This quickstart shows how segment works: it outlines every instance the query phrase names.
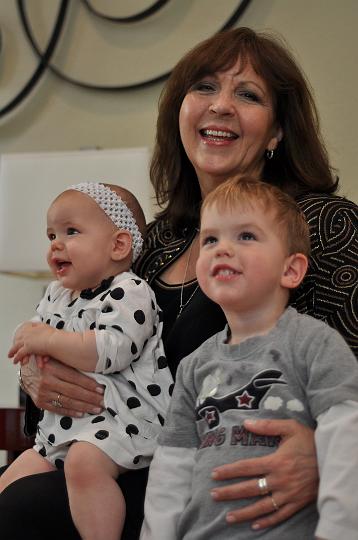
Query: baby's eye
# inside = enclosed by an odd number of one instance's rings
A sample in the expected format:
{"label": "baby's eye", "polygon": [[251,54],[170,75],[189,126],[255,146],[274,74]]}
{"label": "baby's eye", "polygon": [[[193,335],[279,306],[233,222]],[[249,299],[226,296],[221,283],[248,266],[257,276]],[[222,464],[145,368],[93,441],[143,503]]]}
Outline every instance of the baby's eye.
{"label": "baby's eye", "polygon": [[67,235],[73,235],[78,234],[79,231],[76,229],[72,227],[69,227],[67,230]]}
{"label": "baby's eye", "polygon": [[213,236],[208,236],[203,238],[202,243],[203,246],[206,245],[214,244],[217,240],[217,238]]}
{"label": "baby's eye", "polygon": [[247,231],[243,231],[245,232],[240,233],[239,238],[239,240],[248,241],[256,240],[256,236],[252,233]]}
{"label": "baby's eye", "polygon": [[50,241],[51,241],[55,240],[56,236],[54,233],[48,233],[47,236]]}

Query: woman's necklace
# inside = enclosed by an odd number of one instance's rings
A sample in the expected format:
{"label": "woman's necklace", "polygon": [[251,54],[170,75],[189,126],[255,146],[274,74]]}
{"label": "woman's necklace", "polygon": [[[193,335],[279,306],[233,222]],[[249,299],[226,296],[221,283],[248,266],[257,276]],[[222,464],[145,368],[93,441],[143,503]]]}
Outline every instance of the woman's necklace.
{"label": "woman's necklace", "polygon": [[188,258],[186,264],[183,280],[181,285],[179,310],[177,315],[177,319],[179,318],[183,310],[189,303],[192,299],[197,291],[199,287],[198,283],[196,287],[187,300],[183,303],[183,296],[184,286],[186,279],[187,273],[189,266],[191,255],[192,249],[195,239],[194,239],[191,244],[189,249]]}

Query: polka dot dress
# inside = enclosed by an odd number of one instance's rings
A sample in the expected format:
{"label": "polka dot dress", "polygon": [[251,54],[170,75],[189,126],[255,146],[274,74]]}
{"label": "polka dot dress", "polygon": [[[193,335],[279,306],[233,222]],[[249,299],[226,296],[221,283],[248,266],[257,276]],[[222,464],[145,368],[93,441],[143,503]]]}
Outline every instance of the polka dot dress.
{"label": "polka dot dress", "polygon": [[97,382],[105,387],[105,410],[97,415],[86,415],[82,418],[76,419],[45,411],[39,423],[35,447],[38,452],[49,460],[58,468],[62,468],[69,446],[75,441],[87,441],[97,446],[121,466],[130,469],[142,468],[148,465],[155,449],[157,439],[165,418],[173,386],[173,382],[166,360],[161,339],[162,317],[153,292],[146,282],[129,271],[106,280],[95,290],[84,290],[76,300],[71,300],[71,292],[56,282],[51,283],[37,309],[38,315],[36,319],[66,331],[82,332],[91,328],[95,332],[98,356],[96,373],[85,373],[95,378]]}

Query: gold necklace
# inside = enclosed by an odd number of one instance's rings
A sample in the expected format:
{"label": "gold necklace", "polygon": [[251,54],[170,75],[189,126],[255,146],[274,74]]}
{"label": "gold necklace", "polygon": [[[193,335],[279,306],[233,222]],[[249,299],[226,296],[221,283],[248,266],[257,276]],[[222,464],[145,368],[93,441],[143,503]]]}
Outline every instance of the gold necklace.
{"label": "gold necklace", "polygon": [[187,259],[183,280],[181,286],[179,312],[178,310],[177,318],[179,318],[183,310],[189,303],[192,299],[197,291],[199,287],[199,283],[194,290],[187,300],[183,304],[183,296],[184,286],[190,261],[192,249],[195,239],[193,239],[189,249],[188,259]]}

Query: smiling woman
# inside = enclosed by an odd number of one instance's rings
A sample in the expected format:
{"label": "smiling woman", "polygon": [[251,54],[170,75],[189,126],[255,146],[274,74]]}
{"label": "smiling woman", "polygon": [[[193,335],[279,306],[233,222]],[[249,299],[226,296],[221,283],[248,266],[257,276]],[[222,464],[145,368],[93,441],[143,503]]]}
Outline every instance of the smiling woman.
{"label": "smiling woman", "polygon": [[207,76],[192,86],[184,98],[180,109],[179,120],[180,135],[185,151],[195,170],[203,197],[219,183],[231,176],[242,174],[251,174],[256,177],[260,177],[263,167],[262,157],[266,151],[274,151],[282,137],[282,131],[275,121],[275,113],[271,93],[265,81],[258,75],[250,64],[239,59],[230,69]]}

